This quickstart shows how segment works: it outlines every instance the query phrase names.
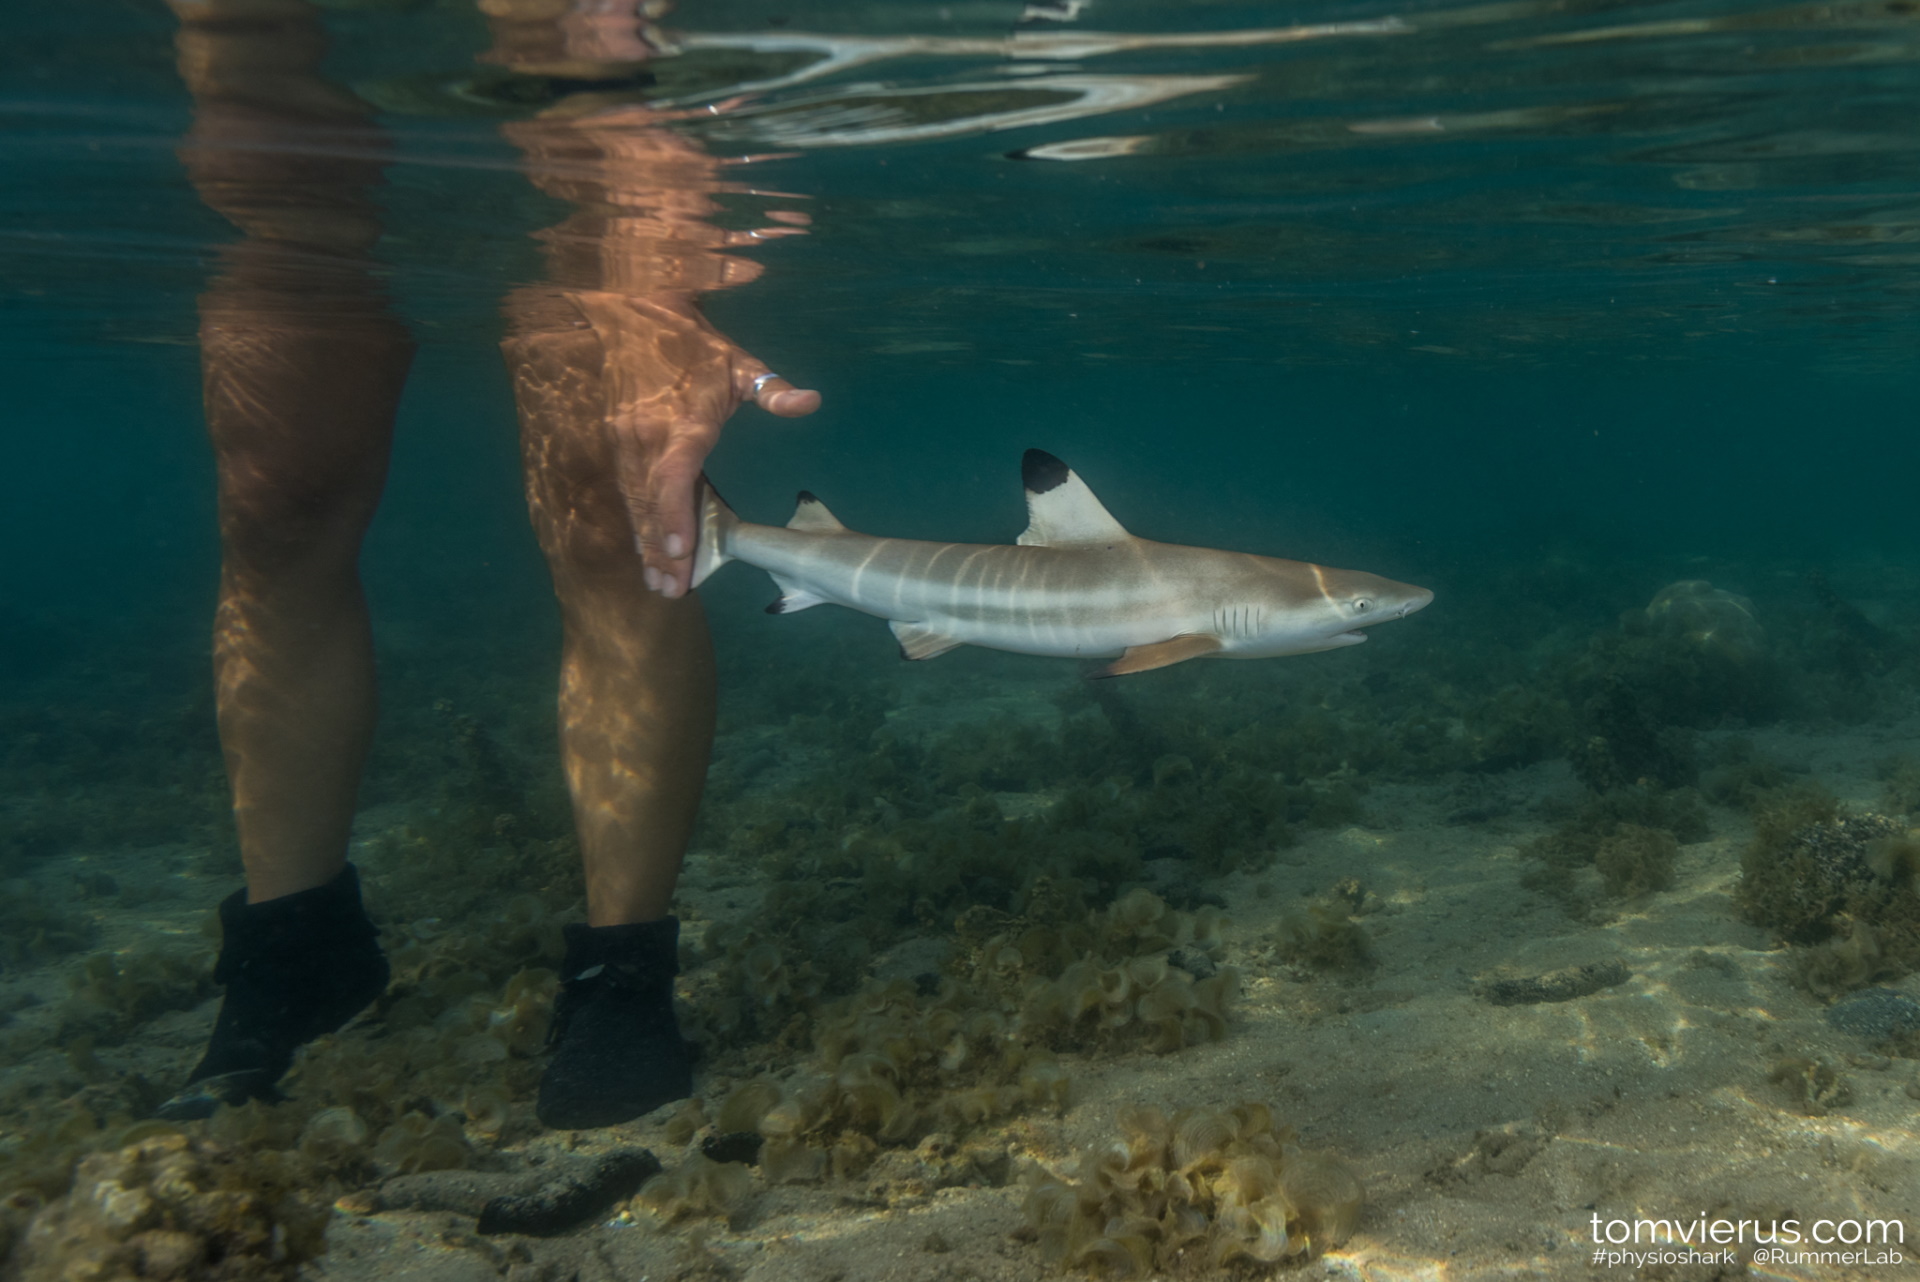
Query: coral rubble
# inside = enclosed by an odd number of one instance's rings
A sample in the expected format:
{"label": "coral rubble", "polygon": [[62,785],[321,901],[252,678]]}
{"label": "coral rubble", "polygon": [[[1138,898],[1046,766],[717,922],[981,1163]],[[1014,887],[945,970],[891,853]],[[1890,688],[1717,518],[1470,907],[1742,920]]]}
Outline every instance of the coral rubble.
{"label": "coral rubble", "polygon": [[218,1144],[177,1134],[156,1134],[114,1151],[96,1153],[80,1161],[70,1193],[41,1209],[29,1225],[12,1263],[20,1282],[133,1282],[134,1278],[252,1282],[292,1278],[300,1262],[321,1253],[330,1200],[323,1191],[306,1187],[301,1173]]}

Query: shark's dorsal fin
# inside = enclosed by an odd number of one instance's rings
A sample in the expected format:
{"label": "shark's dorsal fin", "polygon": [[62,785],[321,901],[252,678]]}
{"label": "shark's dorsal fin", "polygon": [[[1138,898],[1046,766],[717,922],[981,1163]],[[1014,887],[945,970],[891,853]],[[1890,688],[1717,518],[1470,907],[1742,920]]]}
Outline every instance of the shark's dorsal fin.
{"label": "shark's dorsal fin", "polygon": [[1186,634],[1160,642],[1127,648],[1118,659],[1091,674],[1096,678],[1105,678],[1152,670],[1216,652],[1222,648],[1221,639],[1209,634]]}
{"label": "shark's dorsal fin", "polygon": [[1037,449],[1028,449],[1023,458],[1023,477],[1029,513],[1029,525],[1016,542],[1028,546],[1062,546],[1115,543],[1132,537],[1105,508],[1081,478],[1057,457]]}
{"label": "shark's dorsal fin", "polygon": [[812,532],[841,532],[847,529],[814,494],[808,491],[800,491],[797,497],[795,510],[786,528]]}

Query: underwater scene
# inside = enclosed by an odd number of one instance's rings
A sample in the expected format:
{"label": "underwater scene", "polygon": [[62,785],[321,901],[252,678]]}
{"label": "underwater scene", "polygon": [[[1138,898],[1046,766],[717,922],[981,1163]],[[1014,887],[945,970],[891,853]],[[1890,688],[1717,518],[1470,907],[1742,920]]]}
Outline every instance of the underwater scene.
{"label": "underwater scene", "polygon": [[0,17],[0,332],[8,446],[0,498],[0,1278],[54,1280],[1022,1282],[1046,1279],[1880,1279],[1914,1275],[1920,1204],[1920,9],[1912,0],[956,0],[73,0]]}

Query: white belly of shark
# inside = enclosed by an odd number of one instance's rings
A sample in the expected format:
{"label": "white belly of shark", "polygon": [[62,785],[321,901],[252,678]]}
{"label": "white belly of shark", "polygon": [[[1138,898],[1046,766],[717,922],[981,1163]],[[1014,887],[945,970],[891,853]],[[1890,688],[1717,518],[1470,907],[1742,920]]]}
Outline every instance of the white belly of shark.
{"label": "white belly of shark", "polygon": [[1153,542],[1128,534],[1068,466],[1041,450],[1028,450],[1022,466],[1031,523],[1015,545],[958,544],[875,537],[848,530],[813,495],[802,492],[792,519],[785,528],[744,522],[706,484],[693,579],[695,587],[727,561],[740,560],[769,572],[783,593],[768,611],[783,614],[830,602],[888,620],[906,659],[928,659],[965,644],[1031,655],[1115,660],[1094,675],[1109,676],[1142,671],[1197,657],[1255,658],[1315,652],[1365,641],[1363,627],[1408,615],[1432,601],[1431,591],[1368,574],[1255,555]]}

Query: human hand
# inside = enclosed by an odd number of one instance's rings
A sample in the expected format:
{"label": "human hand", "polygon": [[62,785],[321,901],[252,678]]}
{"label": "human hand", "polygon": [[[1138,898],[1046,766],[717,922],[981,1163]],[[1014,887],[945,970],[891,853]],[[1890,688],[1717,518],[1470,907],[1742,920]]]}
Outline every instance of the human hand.
{"label": "human hand", "polygon": [[691,558],[697,533],[697,482],[724,423],[741,404],[750,400],[769,413],[790,418],[813,413],[821,403],[820,394],[770,375],[768,367],[713,328],[689,302],[593,291],[573,294],[576,302],[599,335],[605,352],[606,424],[613,437],[620,489],[626,504],[647,587],[670,599],[683,596],[690,586]]}

